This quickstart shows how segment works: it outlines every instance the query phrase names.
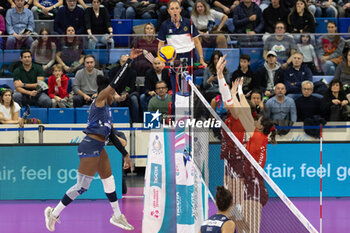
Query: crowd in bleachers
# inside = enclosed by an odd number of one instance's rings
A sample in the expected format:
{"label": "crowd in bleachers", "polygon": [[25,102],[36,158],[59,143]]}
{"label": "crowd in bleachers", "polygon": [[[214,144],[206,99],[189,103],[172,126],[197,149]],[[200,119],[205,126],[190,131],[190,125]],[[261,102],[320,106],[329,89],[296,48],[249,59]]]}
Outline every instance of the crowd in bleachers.
{"label": "crowd in bleachers", "polygon": [[[96,94],[96,88],[92,80],[98,75],[113,76],[125,61],[130,50],[121,47],[131,47],[143,49],[145,53],[134,61],[128,75],[129,79],[122,89],[116,92],[114,107],[130,107],[131,122],[142,122],[142,113],[147,110],[149,101],[164,90],[163,84],[157,89],[157,81],[164,80],[167,90],[172,89],[164,64],[159,60],[153,58],[157,56],[158,41],[156,35],[162,22],[169,17],[166,8],[167,0],[140,1],[136,0],[123,1],[119,0],[65,0],[28,0],[0,1],[0,35],[9,35],[1,38],[2,53],[1,76],[14,77],[13,98],[21,106],[28,104],[46,108],[57,107],[77,107],[88,106]],[[350,11],[350,4],[347,0],[329,1],[247,0],[238,1],[230,0],[195,0],[182,0],[181,17],[191,18],[200,35],[200,40],[205,52],[205,60],[210,63],[205,70],[196,71],[201,89],[213,108],[219,109],[221,104],[216,85],[215,62],[221,51],[229,54],[231,64],[226,71],[227,83],[237,78],[245,77],[244,93],[250,98],[254,92],[260,92],[261,100],[271,99],[277,96],[275,92],[276,84],[283,83],[286,97],[290,97],[295,105],[298,98],[305,97],[302,85],[303,81],[313,81],[313,76],[326,75],[339,81],[339,95],[332,92],[332,86],[327,90],[328,84],[321,81],[312,83],[313,96],[321,100],[330,99],[340,99],[340,105],[330,101],[335,105],[344,106],[341,117],[331,117],[325,108],[317,112],[327,120],[348,120],[346,114],[350,90],[350,64],[347,51],[348,47],[346,37],[332,34],[338,32],[338,22],[346,21]],[[114,24],[129,22],[124,20],[136,21],[143,18],[142,25],[134,25],[133,30],[143,36],[125,37],[127,44],[115,34],[124,33]],[[37,92],[32,88],[28,88],[39,79],[48,82],[48,91]],[[34,22],[38,20],[44,22],[54,22],[52,27],[43,26],[39,32]],[[26,70],[25,62],[29,59],[33,59],[30,70]],[[30,50],[30,58],[24,58],[20,52]],[[303,120],[298,116],[288,116],[290,121]],[[312,34],[315,32],[330,33],[322,36]],[[145,86],[138,84],[140,75]],[[241,54],[240,58],[233,51]],[[159,99],[170,99],[166,96]],[[92,53],[96,56],[86,56]],[[28,78],[28,73],[34,76]]]}

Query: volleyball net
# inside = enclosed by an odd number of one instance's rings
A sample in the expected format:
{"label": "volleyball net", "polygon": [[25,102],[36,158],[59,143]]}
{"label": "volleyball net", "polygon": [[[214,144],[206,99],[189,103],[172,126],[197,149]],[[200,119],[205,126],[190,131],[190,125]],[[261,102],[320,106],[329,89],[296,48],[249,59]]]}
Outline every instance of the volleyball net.
{"label": "volleyball net", "polygon": [[[234,205],[231,210],[230,214],[236,223],[237,232],[252,233],[264,232],[269,233],[289,233],[318,232],[310,222],[296,206],[293,202],[295,202],[295,198],[290,199],[262,168],[258,164],[251,155],[230,130],[224,122],[225,116],[224,110],[220,108],[221,103],[219,98],[214,102],[209,103],[194,84],[189,76],[188,81],[192,89],[193,115],[196,120],[209,121],[210,129],[203,127],[193,127],[192,133],[193,137],[192,144],[193,160],[196,168],[202,174],[202,181],[208,189],[211,198],[213,202],[209,203],[209,216],[216,212],[215,200],[216,186],[223,185],[232,192]],[[237,164],[231,159],[220,154],[224,148],[236,148],[244,161],[245,165]],[[271,164],[268,163],[269,149],[268,149],[266,166],[268,166],[270,175],[274,172],[291,173],[291,182],[293,182],[293,171],[281,165],[280,170],[271,171]],[[215,135],[220,138],[225,131],[227,136],[222,140],[216,140],[218,143],[212,143]],[[308,203],[306,199],[298,200],[298,206]],[[319,210],[316,205],[315,211]],[[283,154],[282,149],[279,153]]]}

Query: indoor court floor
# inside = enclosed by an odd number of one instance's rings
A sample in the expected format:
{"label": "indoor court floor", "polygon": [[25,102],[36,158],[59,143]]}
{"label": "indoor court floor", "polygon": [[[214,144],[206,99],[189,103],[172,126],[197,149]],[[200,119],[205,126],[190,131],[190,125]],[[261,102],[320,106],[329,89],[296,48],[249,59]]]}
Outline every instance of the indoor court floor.
{"label": "indoor court floor", "polygon": [[[112,212],[111,208],[107,200],[76,200],[66,209],[62,213],[61,218],[61,224],[56,224],[56,232],[59,233],[116,233],[128,232],[114,226],[109,223]],[[37,233],[48,232],[45,227],[44,214],[44,210],[46,206],[55,206],[59,200],[48,200],[44,201],[36,200],[0,201],[0,233]],[[328,198],[323,200],[323,233],[350,233],[349,211],[350,207],[350,198]],[[143,187],[129,187],[128,192],[120,202],[120,206],[122,211],[126,216],[128,220],[135,228],[134,233],[142,233]],[[292,201],[296,206],[314,226],[319,231],[319,199],[294,198]],[[263,213],[262,221],[269,221]],[[270,208],[268,203],[263,209]],[[215,208],[210,208],[212,213],[215,212]],[[291,228],[291,233],[299,233],[294,231]],[[209,206],[214,207],[213,202]],[[273,199],[269,199],[271,204]]]}

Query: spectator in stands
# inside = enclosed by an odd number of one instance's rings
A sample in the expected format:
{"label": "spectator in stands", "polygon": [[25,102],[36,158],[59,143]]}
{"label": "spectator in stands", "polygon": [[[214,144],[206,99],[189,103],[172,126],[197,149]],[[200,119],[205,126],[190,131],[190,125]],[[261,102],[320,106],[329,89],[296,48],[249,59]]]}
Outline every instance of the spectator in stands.
{"label": "spectator in stands", "polygon": [[275,87],[275,95],[266,102],[265,107],[266,114],[270,119],[275,120],[288,120],[294,122],[298,121],[297,120],[297,115],[295,103],[293,99],[287,96],[285,96],[286,92],[285,84],[281,83],[277,83]]}
{"label": "spectator in stands", "polygon": [[[345,54],[344,61],[339,64],[336,69],[334,77],[335,80],[339,80],[343,84],[344,90],[346,95],[350,94],[350,50],[348,50]],[[348,99],[350,99],[349,96]]]}
{"label": "spectator in stands", "polygon": [[[223,13],[214,10],[209,7],[205,0],[196,0],[191,16],[193,23],[196,27],[201,37],[199,38],[201,42],[203,47],[207,47],[210,48],[214,47],[221,48],[227,48],[227,41],[225,35],[212,36],[208,35],[209,33],[214,34],[218,34],[223,33],[222,29],[224,27],[228,17]],[[216,19],[220,21],[220,23],[217,27],[215,24]]]}
{"label": "spectator in stands", "polygon": [[298,97],[295,101],[295,103],[297,111],[297,120],[298,122],[302,122],[307,118],[311,118],[316,115],[320,115],[320,111],[321,99],[312,95],[313,91],[313,83],[307,80],[302,82],[301,87],[302,85],[302,96]]}
{"label": "spectator in stands", "polygon": [[316,24],[315,26],[316,21],[313,14],[310,11],[307,7],[307,4],[305,0],[297,0],[292,10],[288,16],[288,25],[290,29],[289,31],[292,33],[303,33],[307,32],[309,33],[313,33],[315,32]]}
{"label": "spectator in stands", "polygon": [[0,0],[0,13],[4,18],[6,17],[6,13],[8,9],[11,9],[11,5],[9,1],[7,0]]}
{"label": "spectator in stands", "polygon": [[156,38],[156,33],[154,25],[151,23],[146,23],[144,27],[144,32],[145,36],[141,37],[138,38],[133,45],[133,48],[138,49],[142,49],[152,54],[152,56],[145,54],[141,55],[136,58],[132,64],[132,66],[136,71],[138,76],[144,76],[147,70],[152,68],[152,60],[151,56],[156,57],[157,55],[158,45],[158,41]]}
{"label": "spectator in stands", "polygon": [[[344,46],[345,43],[343,38],[339,35],[322,35],[317,41],[317,52],[322,64],[322,68],[323,72],[327,75],[334,75],[336,66],[340,63],[342,62],[342,53]],[[329,21],[327,25],[327,30],[329,34],[336,33],[337,33],[337,27],[334,21]]]}
{"label": "spectator in stands", "polygon": [[326,17],[333,18],[337,17],[338,13],[336,3],[336,1],[330,0],[314,0],[316,1],[312,1],[308,8],[309,8],[312,13],[315,17]]}
{"label": "spectator in stands", "polygon": [[341,121],[346,120],[347,116],[344,116],[343,112],[346,107],[346,105],[349,105],[349,101],[347,99],[343,90],[343,86],[341,81],[334,79],[330,82],[328,92],[326,93],[321,102],[321,112],[327,121]]}
{"label": "spectator in stands", "polygon": [[65,72],[69,73],[73,73],[82,66],[84,58],[83,51],[83,47],[80,38],[76,37],[75,34],[75,30],[73,26],[68,26],[66,32],[68,36],[61,39],[60,48],[58,52],[56,54],[56,61],[63,66]]}
{"label": "spectator in stands", "polygon": [[344,10],[344,15],[343,17],[349,18],[350,16],[350,1],[348,0],[343,0],[342,3],[343,1],[343,6],[342,6]]}
{"label": "spectator in stands", "polygon": [[240,3],[240,1],[236,0],[215,0],[213,3],[213,9],[220,12],[224,13],[228,16],[230,17],[236,6],[238,6]]}
{"label": "spectator in stands", "polygon": [[274,89],[275,85],[279,82],[283,83],[284,75],[284,71],[281,67],[281,65],[277,60],[277,53],[271,50],[267,53],[266,57],[267,57],[265,62],[263,66],[259,68],[257,72],[255,73],[256,79],[259,83],[259,86],[258,84],[260,90],[267,99],[274,95]]}
{"label": "spectator in stands", "polygon": [[14,75],[14,84],[16,91],[14,94],[14,101],[18,103],[22,106],[28,105],[34,105],[39,106],[43,108],[47,108],[51,107],[51,100],[44,92],[40,92],[36,91],[39,80],[44,81],[44,72],[41,66],[34,63],[32,63],[32,55],[29,50],[25,50],[21,52],[21,60],[22,64],[14,70],[13,77]]}
{"label": "spectator in stands", "polygon": [[262,93],[257,89],[253,89],[251,93],[250,100],[251,105],[255,107],[252,110],[252,112],[256,112],[258,114],[262,114],[264,110],[264,103],[262,97]]}
{"label": "spectator in stands", "polygon": [[[25,0],[24,5],[25,8],[30,9],[31,5],[32,7],[33,0]],[[10,4],[10,8],[15,8],[16,6],[15,2],[12,0],[8,0],[8,1]]]}
{"label": "spectator in stands", "polygon": [[86,55],[83,60],[84,62],[84,68],[80,70],[76,73],[73,85],[73,90],[74,94],[73,101],[73,107],[81,107],[84,105],[90,105],[92,101],[97,95],[97,86],[96,79],[98,75],[103,75],[103,72],[95,68],[95,57],[92,55]]}
{"label": "spectator in stands", "polygon": [[313,74],[318,74],[318,71],[321,71],[318,59],[316,55],[314,47],[311,43],[311,39],[310,35],[307,35],[305,34],[300,36],[300,43],[297,44],[298,50],[299,51],[303,54],[303,63],[308,67],[309,67]]}
{"label": "spectator in stands", "polygon": [[[0,36],[4,35],[5,31],[5,21],[4,17],[0,14]],[[2,49],[3,42],[3,38],[1,36],[0,38],[0,49]]]}
{"label": "spectator in stands", "polygon": [[302,82],[308,80],[308,81],[312,81],[312,73],[310,69],[305,65],[303,63],[303,56],[301,52],[296,52],[295,54],[294,52],[292,59],[292,63],[284,72],[284,84],[285,84],[288,96],[289,97],[295,100],[297,98],[301,96],[301,86]]}
{"label": "spectator in stands", "polygon": [[[215,110],[217,102],[216,103],[216,98],[219,94],[220,97],[220,94],[218,80],[216,67],[218,60],[219,62],[219,58],[223,56],[222,52],[218,50],[215,50],[211,56],[208,66],[204,71],[203,80],[203,84],[204,96],[206,100],[210,103],[211,107]],[[229,76],[230,74],[226,67],[225,67],[223,72],[226,83],[230,83],[230,78]],[[248,70],[245,65],[243,69],[247,72],[249,71]],[[244,62],[244,66],[246,63],[247,62]]]}
{"label": "spectator in stands", "polygon": [[[102,0],[92,0],[92,7],[87,8],[85,11],[85,21],[87,32],[89,36],[89,49],[95,49],[98,42],[103,44],[108,48],[114,48],[113,32],[113,28],[111,27],[111,23],[108,12],[106,8],[100,6]],[[97,34],[104,34],[104,36],[94,36]]]}
{"label": "spectator in stands", "polygon": [[264,25],[265,32],[270,33],[275,33],[275,26],[277,22],[282,22],[286,25],[287,24],[288,16],[290,11],[282,5],[280,4],[280,0],[271,0],[271,2],[269,6],[263,11]]}
{"label": "spectator in stands", "polygon": [[84,11],[81,7],[77,7],[77,0],[66,0],[67,4],[67,6],[60,7],[55,17],[54,24],[54,31],[59,34],[61,35],[65,34],[66,31],[69,26],[73,26],[75,30],[75,34],[86,34],[86,30],[84,24]]}
{"label": "spectator in stands", "polygon": [[[123,81],[119,81],[118,86],[116,89],[116,93],[114,96],[114,102],[112,106],[119,107],[129,107],[132,122],[140,122],[140,118],[139,114],[140,112],[139,97],[140,93],[136,90],[135,86],[136,78],[137,74],[135,70],[130,67],[128,67],[126,71],[126,75],[125,76],[129,79],[123,79]],[[118,73],[126,62],[130,55],[121,55],[120,60],[115,67],[111,69],[108,75],[111,82]]]}
{"label": "spectator in stands", "polygon": [[247,54],[243,54],[241,55],[240,56],[240,62],[237,70],[232,73],[232,77],[230,83],[229,81],[229,86],[233,82],[238,78],[244,77],[243,88],[243,93],[248,97],[250,96],[250,92],[255,88],[258,88],[258,83],[255,77],[254,73],[250,67],[250,56]]}
{"label": "spectator in stands", "polygon": [[23,125],[23,120],[19,116],[20,107],[18,103],[16,103],[13,99],[13,93],[11,89],[6,89],[1,93],[0,106],[0,123],[3,124],[18,124]]}
{"label": "spectator in stands", "polygon": [[33,7],[31,8],[35,20],[42,19],[46,20],[49,19],[54,19],[54,18],[58,11],[59,7],[63,5],[63,0],[34,0],[33,5]]}
{"label": "spectator in stands", "polygon": [[156,90],[156,95],[151,98],[148,105],[148,111],[151,112],[156,112],[158,109],[161,114],[162,114],[161,117],[162,119],[166,119],[169,112],[169,106],[172,100],[171,95],[168,94],[168,89],[167,85],[165,81],[161,80],[156,83],[156,85],[155,92]]}
{"label": "spectator in stands", "polygon": [[52,101],[52,107],[54,108],[58,107],[60,108],[64,108],[69,107],[69,103],[68,102],[69,98],[69,94],[67,91],[67,89],[69,81],[69,77],[64,74],[62,65],[56,63],[53,67],[53,74],[49,77],[48,82],[49,89],[48,90],[48,94]]}
{"label": "spectator in stands", "polygon": [[14,0],[15,6],[14,8],[8,10],[6,16],[6,26],[7,32],[10,36],[7,38],[6,47],[8,49],[19,49],[23,46],[29,49],[34,39],[28,35],[34,31],[34,22],[33,13],[24,6],[25,2],[24,0]]}
{"label": "spectator in stands", "polygon": [[250,0],[244,0],[236,7],[235,8],[233,14],[233,21],[235,28],[235,32],[238,33],[243,33],[252,34],[259,33],[263,32],[264,28],[264,21],[263,17],[262,12],[258,5]]}
{"label": "spectator in stands", "polygon": [[146,111],[148,107],[149,100],[156,94],[155,90],[155,86],[157,82],[162,80],[166,82],[167,86],[171,87],[171,84],[169,75],[169,71],[166,69],[164,69],[165,65],[157,56],[153,61],[153,68],[148,70],[145,74],[145,80],[144,84],[145,90],[143,94],[141,94],[140,99],[141,106],[143,111]]}
{"label": "spectator in stands", "polygon": [[45,74],[47,74],[51,73],[51,66],[55,63],[56,57],[56,45],[54,42],[52,37],[48,37],[49,34],[50,36],[50,30],[46,28],[42,28],[39,33],[40,37],[32,43],[30,50],[32,52],[34,59],[34,61],[38,64],[42,65],[43,71],[44,69]]}
{"label": "spectator in stands", "polygon": [[276,52],[278,61],[282,64],[283,69],[287,68],[291,61],[292,57],[292,56],[296,51],[297,47],[295,42],[293,38],[285,33],[286,31],[286,25],[282,22],[277,22],[275,26],[275,34],[277,35],[272,35],[267,38],[264,43],[264,51],[263,56],[266,61],[267,56],[266,56],[269,51],[271,50]]}
{"label": "spectator in stands", "polygon": [[125,16],[126,19],[134,19],[138,18],[145,19],[149,19],[156,18],[156,11],[157,7],[156,2],[155,0],[143,1],[145,0],[130,0],[125,3],[124,3],[126,7]]}

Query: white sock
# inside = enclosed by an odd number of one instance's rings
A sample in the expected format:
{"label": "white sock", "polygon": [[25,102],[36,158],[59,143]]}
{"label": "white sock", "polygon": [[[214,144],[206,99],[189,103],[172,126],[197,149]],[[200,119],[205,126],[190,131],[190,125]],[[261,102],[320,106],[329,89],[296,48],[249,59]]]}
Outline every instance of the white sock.
{"label": "white sock", "polygon": [[116,202],[110,202],[111,205],[115,216],[118,218],[121,214],[121,211],[120,210],[118,201],[114,201]]}
{"label": "white sock", "polygon": [[55,207],[53,212],[52,213],[53,216],[57,218],[66,206],[60,201],[58,205]]}

